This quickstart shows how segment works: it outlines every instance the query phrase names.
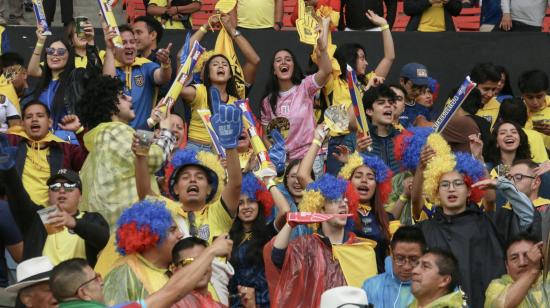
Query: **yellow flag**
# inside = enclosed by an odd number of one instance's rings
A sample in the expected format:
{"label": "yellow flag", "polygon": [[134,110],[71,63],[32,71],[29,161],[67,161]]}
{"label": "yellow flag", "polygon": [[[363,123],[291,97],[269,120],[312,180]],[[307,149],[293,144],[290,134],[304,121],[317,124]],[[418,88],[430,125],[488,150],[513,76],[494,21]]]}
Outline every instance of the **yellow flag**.
{"label": "yellow flag", "polygon": [[216,3],[215,8],[215,9],[220,11],[222,13],[228,14],[236,5],[237,1],[235,0],[220,0]]}
{"label": "yellow flag", "polygon": [[238,59],[231,37],[223,27],[222,28],[219,33],[216,41],[214,50],[216,54],[222,54],[229,59],[232,70],[235,77],[239,99],[245,98],[245,83],[243,71]]}
{"label": "yellow flag", "polygon": [[350,286],[361,287],[364,281],[369,278],[377,275],[377,266],[376,257],[374,249],[376,242],[366,239],[360,239],[361,242],[350,244],[332,244],[332,250],[334,257],[339,263],[347,283]]}

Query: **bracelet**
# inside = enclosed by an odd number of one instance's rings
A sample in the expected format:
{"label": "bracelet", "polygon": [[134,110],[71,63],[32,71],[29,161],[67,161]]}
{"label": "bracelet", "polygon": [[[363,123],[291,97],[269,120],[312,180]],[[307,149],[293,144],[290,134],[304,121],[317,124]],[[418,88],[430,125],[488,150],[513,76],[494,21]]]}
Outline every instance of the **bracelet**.
{"label": "bracelet", "polygon": [[83,132],[84,131],[84,127],[82,125],[75,133],[75,134],[79,134]]}
{"label": "bracelet", "polygon": [[170,63],[166,64],[165,63],[161,63],[161,68],[171,68],[171,64]]}
{"label": "bracelet", "polygon": [[42,47],[45,45],[42,43],[37,42],[36,45],[36,47]]}
{"label": "bracelet", "polygon": [[389,25],[390,24],[386,24],[382,26],[380,26],[380,30],[382,31],[387,30],[390,28]]}
{"label": "bracelet", "polygon": [[319,146],[320,148],[322,145],[321,141],[317,139],[313,139],[312,143]]}
{"label": "bracelet", "polygon": [[408,200],[408,199],[405,195],[401,194],[399,197],[399,200],[403,202],[407,202]]}
{"label": "bracelet", "polygon": [[204,25],[200,27],[199,30],[204,33],[206,34],[208,31]]}
{"label": "bracelet", "polygon": [[276,186],[277,185],[275,181],[272,179],[270,179],[267,184],[266,187],[267,185],[267,190],[270,191],[270,189]]}
{"label": "bracelet", "polygon": [[38,53],[34,53],[33,51],[33,55],[39,56],[42,54]]}

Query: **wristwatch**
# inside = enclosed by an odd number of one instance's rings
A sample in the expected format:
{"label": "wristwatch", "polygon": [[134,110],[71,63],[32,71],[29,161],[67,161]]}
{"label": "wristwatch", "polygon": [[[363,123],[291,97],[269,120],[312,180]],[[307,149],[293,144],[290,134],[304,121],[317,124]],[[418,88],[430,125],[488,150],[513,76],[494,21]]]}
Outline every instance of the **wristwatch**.
{"label": "wristwatch", "polygon": [[279,21],[274,23],[279,26],[279,29],[282,29],[283,27],[283,22]]}
{"label": "wristwatch", "polygon": [[235,32],[233,36],[233,38],[235,38],[241,35],[241,32],[239,30],[235,30]]}

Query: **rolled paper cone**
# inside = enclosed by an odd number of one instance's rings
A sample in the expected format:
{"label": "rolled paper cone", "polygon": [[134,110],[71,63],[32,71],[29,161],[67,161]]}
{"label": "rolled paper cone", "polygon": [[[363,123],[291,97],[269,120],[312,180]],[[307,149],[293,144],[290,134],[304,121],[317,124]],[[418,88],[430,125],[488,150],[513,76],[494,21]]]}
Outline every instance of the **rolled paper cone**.
{"label": "rolled paper cone", "polygon": [[206,128],[209,135],[216,151],[222,158],[226,158],[226,154],[225,150],[221,144],[217,135],[211,123],[211,114],[210,110],[206,109],[199,109],[197,111]]}
{"label": "rolled paper cone", "polygon": [[52,35],[52,33],[47,23],[42,0],[34,0],[32,1],[33,5],[33,8],[37,22],[40,26],[42,26],[44,31],[42,35],[48,36]]}
{"label": "rolled paper cone", "polygon": [[117,35],[113,39],[113,43],[116,47],[121,48],[123,47],[122,40],[115,17],[111,7],[108,2],[108,0],[98,0],[98,2],[103,18],[109,29],[114,29]]}
{"label": "rolled paper cone", "polygon": [[[188,77],[192,75],[195,66],[199,58],[205,50],[196,40],[194,44],[189,54],[189,55],[181,66],[176,77],[168,91],[163,102],[168,98],[168,104],[163,104],[167,107],[160,108],[160,110],[163,114],[166,113],[167,109],[172,108],[173,103],[177,100],[180,95],[184,85]],[[155,126],[157,124],[155,119],[150,116],[147,120],[148,125],[151,127]]]}
{"label": "rolled paper cone", "polygon": [[349,217],[353,214],[327,214],[321,213],[299,212],[288,212],[287,215],[287,222],[294,222],[300,224],[305,224],[318,223],[329,220],[333,218],[340,217]]}
{"label": "rolled paper cone", "polygon": [[448,123],[454,114],[460,107],[470,93],[477,84],[471,81],[469,76],[467,76],[459,88],[457,92],[453,97],[449,103],[444,109],[438,118],[432,126],[436,132],[440,132],[444,130],[445,127]]}
{"label": "rolled paper cone", "polygon": [[255,122],[250,108],[248,104],[248,99],[244,100],[240,100],[234,103],[243,111],[242,119],[243,117],[243,122],[251,140],[252,147],[254,152],[258,157],[259,160],[262,164],[267,161],[270,161],[268,153],[266,148],[263,142],[257,133],[255,126]]}
{"label": "rolled paper cone", "polygon": [[[350,92],[350,96],[354,110],[355,115],[358,123],[360,132],[369,136],[370,134],[367,120],[363,104],[361,100],[361,95],[359,89],[357,85],[358,84],[357,77],[355,72],[351,66],[347,65],[347,76],[348,88]],[[368,146],[368,152],[372,151],[372,146]]]}

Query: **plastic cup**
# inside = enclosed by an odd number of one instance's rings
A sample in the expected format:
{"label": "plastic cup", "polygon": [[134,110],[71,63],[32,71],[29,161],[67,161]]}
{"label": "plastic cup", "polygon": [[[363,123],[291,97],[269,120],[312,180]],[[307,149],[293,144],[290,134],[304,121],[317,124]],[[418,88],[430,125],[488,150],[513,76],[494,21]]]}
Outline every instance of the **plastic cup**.
{"label": "plastic cup", "polygon": [[54,213],[56,213],[58,209],[54,206],[50,206],[45,208],[38,211],[37,211],[46,230],[48,235],[54,234],[62,231],[64,227],[56,227],[49,223],[49,216]]}
{"label": "plastic cup", "polygon": [[84,28],[85,24],[88,20],[88,17],[84,16],[78,16],[76,17],[75,18],[75,26],[76,24],[75,32],[79,38],[84,38],[85,36]]}
{"label": "plastic cup", "polygon": [[153,142],[154,138],[154,134],[152,131],[142,130],[137,130],[136,133],[139,140],[139,142],[138,146],[136,150],[136,154],[144,156],[148,155],[148,154],[150,147]]}

